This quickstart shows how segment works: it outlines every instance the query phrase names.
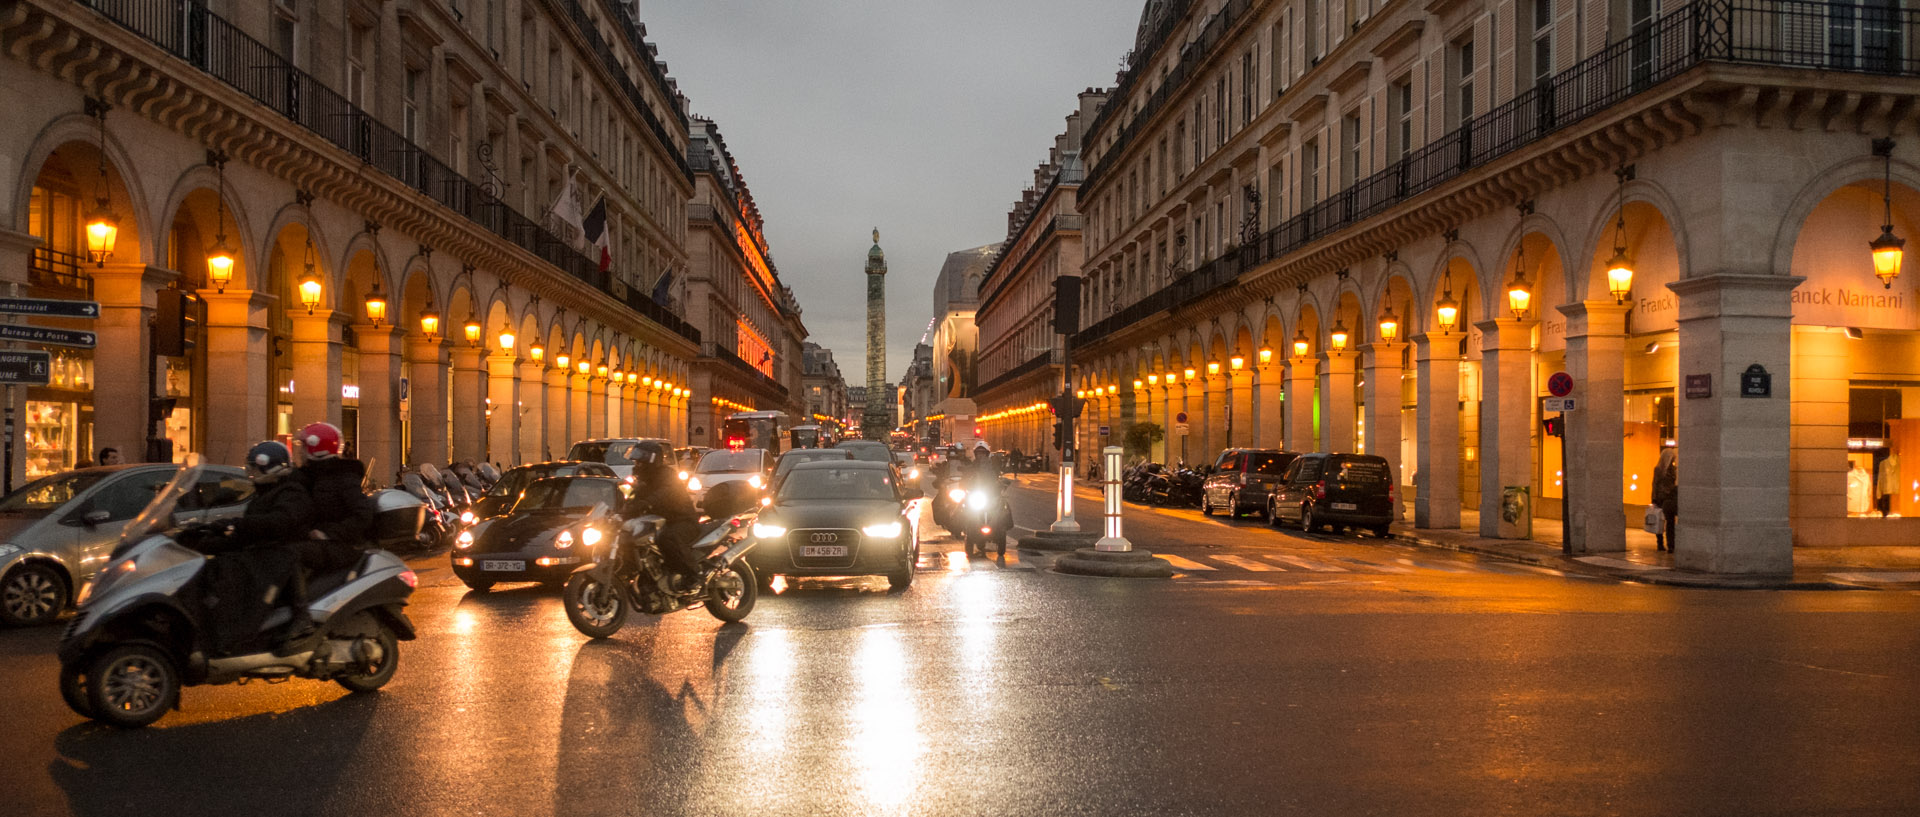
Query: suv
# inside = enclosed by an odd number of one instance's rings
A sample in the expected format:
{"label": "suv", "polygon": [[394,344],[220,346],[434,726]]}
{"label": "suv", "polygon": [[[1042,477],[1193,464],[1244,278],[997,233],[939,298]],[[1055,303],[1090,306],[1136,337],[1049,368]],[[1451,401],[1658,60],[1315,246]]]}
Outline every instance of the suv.
{"label": "suv", "polygon": [[646,446],[654,448],[661,459],[671,465],[674,461],[674,447],[670,441],[654,438],[616,438],[579,441],[572,446],[564,459],[568,461],[605,463],[622,479],[630,477],[633,465],[630,453],[635,447]]}
{"label": "suv", "polygon": [[1223,509],[1233,518],[1248,512],[1267,514],[1269,495],[1288,466],[1299,454],[1271,449],[1246,449],[1236,448],[1223,451],[1204,484],[1201,500],[1203,514],[1212,515],[1216,509]]}
{"label": "suv", "polygon": [[1382,537],[1389,535],[1389,526],[1395,517],[1397,500],[1391,468],[1384,458],[1372,455],[1314,453],[1301,455],[1293,461],[1272,494],[1268,504],[1269,522],[1278,528],[1283,522],[1296,522],[1302,531],[1311,532],[1323,526],[1345,525],[1349,530],[1365,528]]}

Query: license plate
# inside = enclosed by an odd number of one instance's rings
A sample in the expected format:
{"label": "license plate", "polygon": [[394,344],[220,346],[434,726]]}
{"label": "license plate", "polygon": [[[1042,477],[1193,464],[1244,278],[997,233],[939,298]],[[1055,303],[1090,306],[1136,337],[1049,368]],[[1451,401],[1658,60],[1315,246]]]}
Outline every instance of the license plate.
{"label": "license plate", "polygon": [[1335,502],[1330,504],[1332,509],[1338,511],[1352,511],[1357,510],[1357,503],[1351,503]]}
{"label": "license plate", "polygon": [[483,560],[482,567],[484,571],[517,572],[526,570],[526,562],[515,560]]}
{"label": "license plate", "polygon": [[848,555],[848,546],[842,545],[802,545],[801,556],[809,558],[832,557],[844,557]]}

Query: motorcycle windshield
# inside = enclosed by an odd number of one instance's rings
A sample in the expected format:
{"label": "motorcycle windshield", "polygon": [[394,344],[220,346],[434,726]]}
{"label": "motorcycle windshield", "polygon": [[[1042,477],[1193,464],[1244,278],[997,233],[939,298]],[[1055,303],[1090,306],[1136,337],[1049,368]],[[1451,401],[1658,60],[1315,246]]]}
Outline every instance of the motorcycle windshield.
{"label": "motorcycle windshield", "polygon": [[123,529],[120,540],[121,546],[138,541],[152,534],[172,527],[174,512],[180,498],[194,487],[204,467],[204,461],[198,453],[189,453],[186,458],[180,471],[176,473],[171,481],[159,491],[144,509]]}

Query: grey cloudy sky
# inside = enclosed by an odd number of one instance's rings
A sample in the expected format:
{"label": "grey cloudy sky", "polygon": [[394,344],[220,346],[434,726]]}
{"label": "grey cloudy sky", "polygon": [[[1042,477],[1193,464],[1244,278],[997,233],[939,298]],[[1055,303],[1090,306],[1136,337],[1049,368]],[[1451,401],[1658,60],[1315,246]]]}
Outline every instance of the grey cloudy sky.
{"label": "grey cloudy sky", "polygon": [[717,121],[766,220],[766,236],[782,279],[796,290],[812,340],[831,349],[851,384],[864,382],[864,265],[876,226],[889,261],[887,378],[897,381],[932,316],[932,284],[947,253],[1003,240],[1007,214],[1087,86],[1111,86],[1121,57],[1130,47],[1142,5],[1136,0],[655,0],[641,3],[640,17],[696,113]]}

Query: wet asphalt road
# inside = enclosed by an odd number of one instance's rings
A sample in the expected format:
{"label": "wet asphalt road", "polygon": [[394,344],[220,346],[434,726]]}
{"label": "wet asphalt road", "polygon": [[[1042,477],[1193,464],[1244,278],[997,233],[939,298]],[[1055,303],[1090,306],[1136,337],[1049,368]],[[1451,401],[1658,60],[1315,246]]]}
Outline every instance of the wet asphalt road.
{"label": "wet asphalt road", "polygon": [[[422,632],[387,690],[357,697],[317,682],[188,689],[184,709],[137,733],[87,725],[63,707],[53,686],[55,629],[0,632],[0,814],[260,814],[557,815],[1676,814],[1920,814],[1920,597],[1902,592],[1705,592],[1567,577],[1371,540],[1297,537],[1181,512],[1144,512],[1128,522],[1141,541],[1199,566],[1168,582],[1104,580],[1045,573],[1043,561],[965,559],[930,526],[921,571],[909,592],[887,593],[884,580],[810,581],[763,600],[744,625],[723,626],[699,610],[633,622],[614,640],[591,644],[568,625],[552,592],[530,587],[470,595],[443,568],[425,573],[410,612]],[[1017,497],[1023,524],[1046,512],[1044,495]]]}

